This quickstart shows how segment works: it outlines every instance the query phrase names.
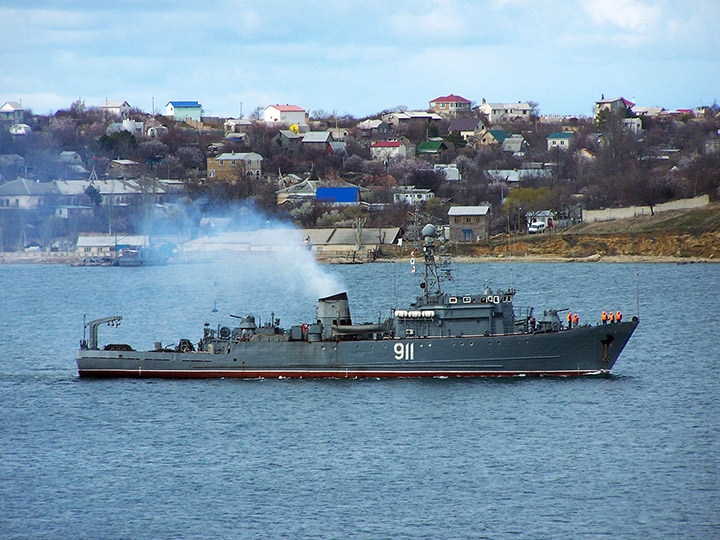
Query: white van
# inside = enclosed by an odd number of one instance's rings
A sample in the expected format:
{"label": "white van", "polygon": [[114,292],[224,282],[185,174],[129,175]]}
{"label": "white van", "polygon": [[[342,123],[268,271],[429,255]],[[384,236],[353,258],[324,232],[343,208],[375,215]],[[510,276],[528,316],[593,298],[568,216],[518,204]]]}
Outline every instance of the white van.
{"label": "white van", "polygon": [[545,223],[541,222],[533,222],[528,228],[528,234],[536,234],[545,232],[547,228]]}

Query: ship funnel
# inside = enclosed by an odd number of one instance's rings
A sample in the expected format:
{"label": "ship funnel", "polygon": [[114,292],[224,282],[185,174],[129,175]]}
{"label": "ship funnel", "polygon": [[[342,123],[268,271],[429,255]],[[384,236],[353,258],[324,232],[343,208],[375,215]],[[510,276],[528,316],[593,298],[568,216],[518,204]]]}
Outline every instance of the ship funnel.
{"label": "ship funnel", "polygon": [[340,325],[352,325],[347,293],[343,292],[334,295],[319,299],[317,305],[317,315],[318,323],[322,324],[323,330],[323,339],[330,339],[332,336],[332,327]]}

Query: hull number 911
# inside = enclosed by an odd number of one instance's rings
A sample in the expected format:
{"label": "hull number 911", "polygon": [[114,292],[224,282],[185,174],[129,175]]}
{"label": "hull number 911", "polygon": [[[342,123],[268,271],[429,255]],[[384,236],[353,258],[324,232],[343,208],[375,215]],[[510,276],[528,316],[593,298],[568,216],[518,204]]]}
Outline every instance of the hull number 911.
{"label": "hull number 911", "polygon": [[403,343],[399,342],[394,344],[394,351],[396,360],[414,360],[414,343]]}

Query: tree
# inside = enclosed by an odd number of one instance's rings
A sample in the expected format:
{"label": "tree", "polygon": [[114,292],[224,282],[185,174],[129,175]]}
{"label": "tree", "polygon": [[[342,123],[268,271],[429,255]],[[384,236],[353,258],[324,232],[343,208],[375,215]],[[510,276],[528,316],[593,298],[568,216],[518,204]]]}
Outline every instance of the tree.
{"label": "tree", "polygon": [[100,192],[97,188],[90,184],[85,190],[85,195],[89,198],[92,205],[98,208],[102,203],[103,198]]}
{"label": "tree", "polygon": [[264,108],[259,106],[257,106],[250,115],[249,118],[251,121],[256,122],[262,120],[264,116]]}
{"label": "tree", "polygon": [[506,204],[504,209],[507,214],[515,214],[518,220],[518,224],[525,223],[527,213],[531,218],[541,211],[551,209],[558,209],[552,207],[552,191],[549,187],[535,188],[521,188],[513,188],[507,196]]}
{"label": "tree", "polygon": [[125,158],[129,157],[134,151],[137,146],[137,141],[134,135],[126,131],[122,130],[108,135],[103,135],[99,140],[101,148],[109,152],[115,159]]}

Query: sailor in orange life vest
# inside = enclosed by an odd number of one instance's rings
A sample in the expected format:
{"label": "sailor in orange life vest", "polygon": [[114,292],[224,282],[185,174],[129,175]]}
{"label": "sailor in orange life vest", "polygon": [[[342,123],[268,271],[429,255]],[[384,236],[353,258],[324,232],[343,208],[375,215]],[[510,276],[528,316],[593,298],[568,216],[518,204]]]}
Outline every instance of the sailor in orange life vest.
{"label": "sailor in orange life vest", "polygon": [[571,329],[572,327],[573,314],[570,312],[568,312],[567,317],[568,329]]}
{"label": "sailor in orange life vest", "polygon": [[617,322],[621,322],[622,320],[622,315],[620,311],[617,311],[616,316],[616,320]]}
{"label": "sailor in orange life vest", "polygon": [[608,315],[606,311],[603,311],[601,316],[602,322],[603,324],[607,324]]}
{"label": "sailor in orange life vest", "polygon": [[577,327],[579,320],[579,318],[577,314],[573,314],[573,324],[576,328]]}
{"label": "sailor in orange life vest", "polygon": [[612,311],[610,311],[609,314],[609,321],[610,323],[614,323],[615,321],[615,313]]}

